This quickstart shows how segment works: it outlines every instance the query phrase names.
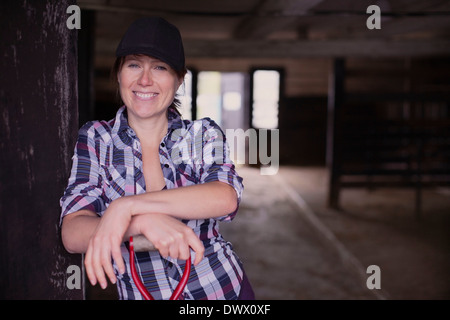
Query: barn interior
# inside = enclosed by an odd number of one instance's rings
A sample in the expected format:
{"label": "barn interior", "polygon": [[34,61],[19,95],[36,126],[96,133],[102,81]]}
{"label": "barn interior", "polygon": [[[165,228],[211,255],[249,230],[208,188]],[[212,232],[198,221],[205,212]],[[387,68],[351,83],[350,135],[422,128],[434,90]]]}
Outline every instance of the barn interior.
{"label": "barn interior", "polygon": [[[109,119],[114,116],[117,104],[116,86],[109,74],[115,59],[114,53],[121,36],[132,21],[143,16],[162,16],[179,27],[184,43],[189,72],[182,94],[183,116],[192,119],[208,116],[216,120],[224,129],[262,129],[279,130],[278,151],[280,167],[275,178],[258,174],[261,162],[249,166],[249,156],[240,162],[246,188],[238,219],[222,228],[248,265],[257,296],[263,299],[380,298],[450,298],[449,220],[450,144],[450,60],[449,55],[450,1],[328,0],[287,1],[269,0],[219,1],[162,1],[80,0],[83,22],[78,44],[80,65],[88,74],[80,75],[79,85],[90,89],[80,95],[80,124],[89,119]],[[327,262],[322,254],[302,255],[303,237],[321,241],[320,248],[341,262]],[[379,265],[382,277],[382,289],[368,290],[367,283],[369,265]],[[382,14],[378,22],[368,8],[375,4]],[[308,225],[305,232],[288,228],[291,223]],[[351,280],[337,280],[341,272],[350,275]],[[318,271],[321,264],[335,267]],[[299,198],[306,207],[298,207]],[[338,282],[355,281],[354,285]],[[286,200],[291,207],[281,206]],[[267,284],[268,273],[273,280]]]}
{"label": "barn interior", "polygon": [[[305,300],[450,299],[450,48],[450,0],[207,0],[79,0],[75,3],[81,8],[81,29],[77,30],[78,86],[78,127],[90,119],[113,119],[119,104],[116,84],[111,75],[116,49],[121,37],[132,21],[144,16],[160,16],[178,26],[183,38],[188,74],[180,92],[183,118],[192,119],[211,117],[224,129],[254,132],[258,140],[257,148],[251,148],[250,137],[244,141],[245,155],[234,154],[238,172],[244,179],[245,190],[238,214],[233,222],[220,225],[224,237],[230,241],[243,262],[258,300]],[[117,299],[113,284],[104,291],[86,282],[81,299]],[[266,132],[271,139],[261,144],[262,132]],[[264,171],[269,165],[275,171]]]}

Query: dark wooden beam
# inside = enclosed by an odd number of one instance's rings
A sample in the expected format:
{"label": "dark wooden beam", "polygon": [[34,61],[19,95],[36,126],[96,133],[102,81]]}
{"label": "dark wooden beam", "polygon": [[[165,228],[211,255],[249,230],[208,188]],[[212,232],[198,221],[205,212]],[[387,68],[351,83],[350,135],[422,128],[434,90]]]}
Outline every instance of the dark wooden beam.
{"label": "dark wooden beam", "polygon": [[[424,40],[386,40],[378,39],[374,40],[366,39],[352,40],[348,39],[344,40],[301,40],[297,41],[291,40],[282,41],[274,40],[208,40],[188,39],[184,39],[185,52],[187,57],[229,58],[290,58],[313,57],[407,57],[441,55],[450,55],[450,40],[446,39]],[[114,40],[98,39],[96,47],[97,49],[96,54],[113,55],[119,40]]]}
{"label": "dark wooden beam", "polygon": [[66,286],[68,275],[67,270],[70,265],[81,267],[81,255],[72,255],[66,252],[62,245],[59,226],[60,207],[59,200],[67,183],[78,126],[77,97],[77,31],[66,28],[67,8],[76,1],[68,0],[55,1],[45,0],[41,1],[1,1],[0,6],[0,17],[2,24],[0,35],[2,50],[0,86],[0,226],[0,299],[83,299],[82,289],[71,289]]}
{"label": "dark wooden beam", "polygon": [[337,58],[334,62],[329,81],[329,83],[327,125],[327,143],[326,160],[329,171],[329,181],[328,206],[335,208],[339,208],[340,180],[341,160],[340,139],[339,135],[340,131],[339,127],[341,118],[340,117],[340,112],[344,101],[345,89],[344,85],[345,81],[345,60],[341,58]]}
{"label": "dark wooden beam", "polygon": [[95,20],[96,12],[91,10],[83,10],[81,14],[83,19],[83,26],[78,34],[78,78],[79,100],[79,125],[80,127],[88,121],[94,119],[94,79],[94,61],[95,39]]}
{"label": "dark wooden beam", "polygon": [[282,58],[307,57],[392,57],[415,56],[443,55],[450,54],[450,40],[411,40],[393,41],[379,39],[375,40],[369,40],[365,39],[357,40],[334,40],[312,41],[304,40],[300,41],[252,40],[212,40],[208,41],[187,39],[185,41],[186,56],[191,57],[249,57]]}
{"label": "dark wooden beam", "polygon": [[257,6],[238,26],[234,32],[234,37],[238,39],[263,39],[272,33],[282,29],[297,21],[301,15],[305,14],[312,8],[323,1],[321,0],[294,1],[292,0],[262,0]]}

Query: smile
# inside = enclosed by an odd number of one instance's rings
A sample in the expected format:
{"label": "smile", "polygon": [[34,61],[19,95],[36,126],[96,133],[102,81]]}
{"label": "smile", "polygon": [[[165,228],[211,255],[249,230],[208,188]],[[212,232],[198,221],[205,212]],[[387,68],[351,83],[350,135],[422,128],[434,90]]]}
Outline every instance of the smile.
{"label": "smile", "polygon": [[146,93],[134,91],[133,92],[138,98],[143,99],[150,99],[157,96],[159,94],[157,93]]}

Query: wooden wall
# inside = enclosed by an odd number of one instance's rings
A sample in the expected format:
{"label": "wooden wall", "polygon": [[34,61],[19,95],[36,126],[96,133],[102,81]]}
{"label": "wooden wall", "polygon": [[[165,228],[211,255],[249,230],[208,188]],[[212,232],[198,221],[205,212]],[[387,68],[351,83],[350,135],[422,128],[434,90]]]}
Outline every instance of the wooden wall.
{"label": "wooden wall", "polygon": [[373,59],[351,58],[345,59],[340,78],[342,85],[340,102],[333,106],[335,115],[334,140],[334,148],[329,150],[332,160],[330,202],[331,206],[338,206],[339,188],[358,187],[387,187],[398,186],[416,189],[416,212],[420,212],[421,192],[422,187],[449,186],[450,182],[450,81],[448,75],[450,71],[450,59],[446,57],[423,57],[421,58],[395,58]]}

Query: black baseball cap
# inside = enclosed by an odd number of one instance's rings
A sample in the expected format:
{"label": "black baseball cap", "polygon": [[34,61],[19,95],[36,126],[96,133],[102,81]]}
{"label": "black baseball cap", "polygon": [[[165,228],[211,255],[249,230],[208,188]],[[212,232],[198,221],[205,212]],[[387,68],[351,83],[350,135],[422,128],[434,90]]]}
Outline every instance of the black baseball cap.
{"label": "black baseball cap", "polygon": [[137,20],[132,23],[124,35],[119,44],[116,51],[116,57],[122,57],[128,55],[144,54],[158,59],[170,65],[176,71],[183,71],[185,68],[185,60],[184,49],[180,32],[177,27],[160,17],[146,17]]}

